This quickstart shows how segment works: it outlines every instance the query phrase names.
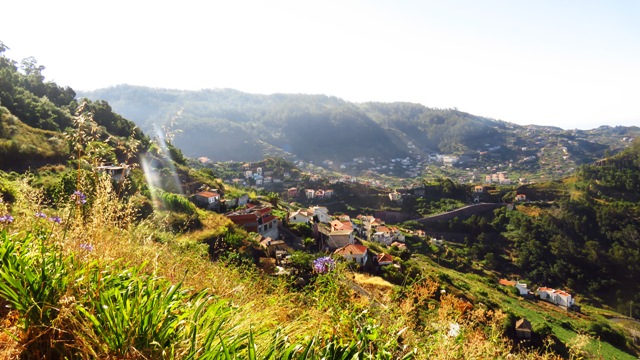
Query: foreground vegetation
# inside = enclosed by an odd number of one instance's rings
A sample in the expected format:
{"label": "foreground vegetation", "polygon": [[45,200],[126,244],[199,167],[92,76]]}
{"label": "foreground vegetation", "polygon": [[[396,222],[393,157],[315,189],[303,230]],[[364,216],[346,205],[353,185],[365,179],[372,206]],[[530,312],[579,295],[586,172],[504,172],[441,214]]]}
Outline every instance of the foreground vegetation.
{"label": "foreground vegetation", "polygon": [[[237,190],[223,185],[208,169],[192,170],[180,150],[171,145],[170,130],[164,139],[148,140],[133,124],[113,113],[106,102],[76,102],[73,91],[45,81],[35,59],[25,59],[20,72],[16,63],[1,56],[5,46],[0,42],[0,167],[14,172],[0,174],[0,358],[69,359],[245,358],[256,359],[540,358],[573,357],[628,358],[630,349],[624,336],[606,322],[604,310],[584,307],[595,317],[581,321],[518,299],[494,284],[491,271],[516,269],[527,273],[536,281],[562,282],[562,270],[568,267],[578,275],[590,270],[581,266],[585,260],[615,264],[615,271],[631,271],[627,275],[607,284],[604,276],[578,277],[573,287],[598,291],[605,286],[627,286],[631,291],[614,294],[624,302],[632,298],[637,267],[636,216],[624,217],[623,213],[637,214],[637,206],[617,199],[637,195],[637,170],[615,176],[617,168],[638,166],[637,157],[614,157],[594,168],[586,168],[570,190],[571,199],[559,205],[525,205],[510,212],[496,211],[491,219],[477,218],[440,225],[469,232],[465,245],[437,250],[421,240],[409,239],[406,244],[415,256],[401,255],[400,268],[390,267],[381,274],[397,284],[392,285],[377,278],[364,279],[345,263],[312,269],[312,261],[327,254],[294,253],[299,271],[309,274],[273,277],[257,268],[253,236],[238,228],[222,215],[198,209],[179,193],[183,187],[209,186],[230,194]],[[459,206],[465,197],[456,195],[466,187],[445,179],[426,187],[429,193],[449,194],[446,199],[403,204],[422,215]],[[531,342],[514,342],[513,323],[518,316],[531,318],[537,337]],[[101,163],[116,163],[133,170],[127,181],[117,181],[95,170]],[[500,244],[515,244],[516,268],[510,267],[508,253],[500,251]],[[602,230],[595,240],[581,228],[594,219]],[[545,258],[553,258],[558,267],[538,273]],[[563,246],[588,250],[573,257],[565,257]],[[266,199],[277,205],[278,194],[269,194]],[[446,268],[433,264],[435,254]],[[598,194],[594,201],[584,194]],[[621,245],[632,251],[620,253]],[[550,235],[549,243],[538,239]],[[177,174],[185,182],[174,181]]]}
{"label": "foreground vegetation", "polygon": [[[82,189],[69,195],[64,203],[43,207],[42,193],[30,186],[25,177],[12,184],[13,202],[2,202],[3,221],[0,236],[0,296],[3,300],[1,352],[4,358],[291,358],[456,358],[470,356],[504,356],[513,350],[502,334],[503,313],[475,309],[456,297],[440,294],[436,280],[425,278],[392,294],[387,304],[375,305],[351,290],[347,269],[341,267],[325,274],[317,274],[312,283],[301,289],[287,280],[264,277],[255,270],[240,268],[220,262],[210,262],[206,246],[158,229],[153,218],[139,222],[134,221],[133,204],[116,196],[107,176],[99,178],[94,191]],[[460,326],[459,334],[451,335],[449,326],[454,323]],[[418,312],[429,313],[426,318]]]}

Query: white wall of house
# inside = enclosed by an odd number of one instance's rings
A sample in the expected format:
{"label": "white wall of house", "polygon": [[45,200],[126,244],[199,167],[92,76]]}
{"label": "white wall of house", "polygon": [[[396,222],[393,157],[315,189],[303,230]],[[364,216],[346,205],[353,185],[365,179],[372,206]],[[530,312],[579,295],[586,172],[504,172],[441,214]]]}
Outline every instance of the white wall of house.
{"label": "white wall of house", "polygon": [[365,254],[344,254],[342,255],[346,260],[355,262],[358,264],[362,265],[366,263],[368,259],[368,252],[363,253]]}
{"label": "white wall of house", "polygon": [[269,237],[273,239],[277,239],[279,236],[279,232],[278,228],[277,219],[274,219],[268,223],[260,225],[258,229],[258,231],[264,238]]}
{"label": "white wall of house", "polygon": [[515,286],[519,291],[520,295],[528,295],[529,293],[529,291],[526,284],[517,282]]}
{"label": "white wall of house", "polygon": [[297,213],[293,213],[291,217],[289,217],[289,223],[307,223],[311,220],[310,219],[309,217],[302,214],[295,212]]}
{"label": "white wall of house", "polygon": [[313,212],[313,214],[318,217],[318,221],[323,222],[321,223],[326,223],[330,222],[331,219],[328,212],[328,209],[324,207],[313,207],[308,210],[314,211]]}

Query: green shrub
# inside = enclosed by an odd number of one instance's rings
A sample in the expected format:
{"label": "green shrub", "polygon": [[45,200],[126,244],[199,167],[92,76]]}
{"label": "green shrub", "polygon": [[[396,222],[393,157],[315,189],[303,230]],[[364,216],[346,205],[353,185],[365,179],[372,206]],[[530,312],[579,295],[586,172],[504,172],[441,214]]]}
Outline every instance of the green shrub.
{"label": "green shrub", "polygon": [[22,323],[25,330],[32,326],[49,326],[59,313],[59,301],[65,293],[70,282],[69,271],[75,267],[74,257],[64,257],[60,251],[44,243],[44,239],[35,237],[32,233],[9,235],[5,229],[0,234],[0,297],[6,300],[11,307],[19,312]]}
{"label": "green shrub", "polygon": [[188,298],[186,291],[180,289],[181,284],[171,285],[165,280],[140,274],[143,266],[126,269],[120,272],[105,271],[97,266],[92,266],[83,277],[87,286],[86,292],[94,296],[77,306],[79,320],[83,325],[83,338],[91,344],[91,348],[103,348],[104,353],[124,355],[133,349],[144,351],[148,355],[154,357],[170,352],[185,336],[181,328],[190,315],[185,303]]}

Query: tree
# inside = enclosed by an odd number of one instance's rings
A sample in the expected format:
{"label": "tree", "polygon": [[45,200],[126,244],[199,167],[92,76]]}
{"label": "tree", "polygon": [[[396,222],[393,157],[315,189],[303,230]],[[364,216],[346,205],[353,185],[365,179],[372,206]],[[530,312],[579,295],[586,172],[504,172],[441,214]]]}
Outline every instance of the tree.
{"label": "tree", "polygon": [[273,192],[269,192],[267,195],[267,199],[275,209],[276,208],[278,207],[278,203],[280,199],[280,197],[277,193]]}

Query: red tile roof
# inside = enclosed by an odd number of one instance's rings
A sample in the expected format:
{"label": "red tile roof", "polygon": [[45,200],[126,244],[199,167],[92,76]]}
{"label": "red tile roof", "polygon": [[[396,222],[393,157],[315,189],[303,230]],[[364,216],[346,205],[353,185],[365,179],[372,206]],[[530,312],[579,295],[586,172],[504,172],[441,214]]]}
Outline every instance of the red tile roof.
{"label": "red tile roof", "polygon": [[203,191],[196,194],[197,195],[207,198],[217,197],[221,196],[218,193],[209,191]]}
{"label": "red tile roof", "polygon": [[264,208],[255,210],[255,212],[261,215],[264,215],[271,212],[271,207],[266,207]]}
{"label": "red tile roof", "polygon": [[506,286],[515,286],[516,284],[516,282],[507,280],[508,279],[500,279],[499,282],[499,284]]}
{"label": "red tile roof", "polygon": [[270,215],[264,218],[263,219],[263,223],[269,223],[269,222],[274,220],[278,218],[274,217],[276,216]]}
{"label": "red tile roof", "polygon": [[379,263],[382,262],[393,262],[393,258],[390,254],[382,253],[377,256],[377,258]]}
{"label": "red tile roof", "polygon": [[339,249],[337,249],[334,253],[334,254],[341,255],[349,254],[358,255],[362,255],[366,253],[368,249],[368,248],[362,245],[354,244],[349,244]]}
{"label": "red tile roof", "polygon": [[571,296],[570,294],[564,291],[560,290],[554,290],[553,293],[563,296]]}

